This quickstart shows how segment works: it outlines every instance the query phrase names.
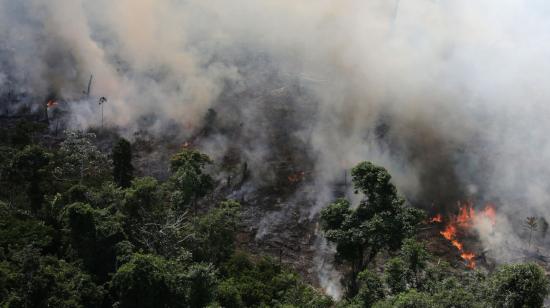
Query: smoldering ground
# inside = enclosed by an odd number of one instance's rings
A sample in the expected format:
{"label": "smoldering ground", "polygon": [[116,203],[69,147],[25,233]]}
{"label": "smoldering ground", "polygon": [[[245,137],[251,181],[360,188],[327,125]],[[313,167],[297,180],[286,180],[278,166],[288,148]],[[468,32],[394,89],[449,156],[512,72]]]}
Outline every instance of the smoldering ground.
{"label": "smoldering ground", "polygon": [[[96,97],[105,96],[110,101],[104,106],[107,124],[121,128],[127,134],[140,129],[145,116],[153,133],[164,135],[168,123],[178,123],[184,140],[202,129],[209,108],[217,111],[218,128],[199,144],[214,157],[220,157],[230,148],[241,149],[242,161],[249,161],[255,182],[273,178],[272,165],[262,163],[276,156],[292,157],[294,152],[306,157],[294,160],[296,172],[306,169],[314,201],[302,214],[307,218],[314,217],[318,210],[334,197],[333,185],[341,180],[343,172],[361,160],[369,160],[388,168],[401,192],[415,204],[431,211],[452,211],[456,200],[472,199],[480,203],[490,200],[496,203],[503,222],[497,225],[499,237],[482,236],[489,246],[518,247],[518,216],[549,216],[550,143],[547,139],[550,90],[547,86],[550,69],[550,18],[550,5],[543,1],[487,0],[472,2],[453,0],[284,1],[220,0],[187,1],[151,0],[94,1],[74,0],[0,0],[0,84],[5,110],[14,111],[20,103],[40,101],[51,95],[85,103],[72,104],[73,126],[84,127],[97,125]],[[95,77],[90,98],[81,97],[91,73]]]}

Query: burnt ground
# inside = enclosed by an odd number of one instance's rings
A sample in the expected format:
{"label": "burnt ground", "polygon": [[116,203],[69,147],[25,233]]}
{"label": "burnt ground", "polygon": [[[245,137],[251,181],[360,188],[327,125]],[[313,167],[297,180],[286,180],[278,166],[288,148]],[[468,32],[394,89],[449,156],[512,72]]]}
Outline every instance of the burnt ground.
{"label": "burnt ground", "polygon": [[[228,136],[232,141],[223,151],[212,170],[214,174],[221,174],[217,179],[218,186],[214,192],[204,203],[207,207],[224,199],[234,199],[241,202],[243,210],[243,228],[238,237],[238,248],[259,255],[269,255],[299,272],[306,280],[319,287],[319,280],[315,265],[319,240],[317,220],[304,214],[314,205],[313,194],[302,192],[313,179],[312,171],[315,158],[308,150],[307,141],[297,138],[295,132],[307,131],[304,118],[315,114],[305,100],[300,104],[296,104],[295,92],[300,90],[281,87],[273,91],[238,94],[239,101],[259,110],[257,114],[266,114],[270,117],[249,119],[247,115],[231,114],[241,109],[228,106],[209,112],[205,121],[206,126],[187,137],[176,129],[162,136],[151,133],[146,129],[134,133],[132,137],[134,152],[134,163],[138,176],[152,176],[165,180],[169,174],[169,158],[184,146],[202,149],[204,142],[218,136]],[[0,117],[0,127],[6,130],[14,129],[21,120],[44,125],[49,127],[31,137],[50,148],[62,141],[60,132],[64,125],[62,112],[47,119],[39,108],[36,112],[25,111]],[[449,262],[458,268],[465,268],[465,263],[456,249],[438,233],[443,229],[440,225],[426,224],[419,234],[419,238],[426,241],[428,249],[431,253]],[[475,252],[478,268],[492,270],[496,264],[494,255],[498,252],[484,250],[475,234],[462,234],[462,238],[467,251]],[[534,245],[532,249],[513,252],[517,261],[530,261],[537,262],[549,271],[548,260],[550,253],[547,247]],[[97,143],[100,149],[108,153],[119,135],[119,128],[107,127],[103,129],[92,129],[98,136]],[[268,144],[270,151],[255,162],[254,157],[246,156],[242,152],[255,152],[250,146],[259,138],[261,144]],[[289,106],[301,106],[302,110],[292,110]],[[259,126],[263,128],[258,135],[254,129]],[[253,122],[251,127],[247,127],[247,119]],[[238,101],[233,97],[228,97],[229,101]],[[260,180],[265,174],[267,179]]]}

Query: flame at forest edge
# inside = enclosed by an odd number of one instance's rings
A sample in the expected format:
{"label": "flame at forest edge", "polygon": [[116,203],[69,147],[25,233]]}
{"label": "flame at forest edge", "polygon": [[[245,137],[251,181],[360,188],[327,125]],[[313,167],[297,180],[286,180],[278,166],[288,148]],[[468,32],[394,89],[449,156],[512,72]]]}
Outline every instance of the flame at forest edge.
{"label": "flame at forest edge", "polygon": [[[445,229],[439,233],[454,246],[459,251],[461,258],[465,260],[467,268],[474,269],[476,266],[476,256],[473,252],[465,250],[463,242],[460,240],[459,236],[468,233],[474,225],[482,220],[488,220],[491,225],[494,226],[496,222],[496,211],[494,205],[489,203],[485,207],[480,213],[477,213],[473,207],[472,203],[468,202],[464,204],[458,203],[459,211],[458,215],[449,216]],[[441,214],[438,214],[429,220],[432,223],[443,223],[443,218]]]}

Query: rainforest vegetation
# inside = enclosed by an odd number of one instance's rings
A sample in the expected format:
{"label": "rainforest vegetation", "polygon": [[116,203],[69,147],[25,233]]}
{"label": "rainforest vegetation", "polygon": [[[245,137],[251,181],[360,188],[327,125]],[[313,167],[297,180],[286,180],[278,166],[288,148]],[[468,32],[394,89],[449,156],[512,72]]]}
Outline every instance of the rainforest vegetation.
{"label": "rainforest vegetation", "polygon": [[426,243],[415,236],[426,220],[426,213],[409,204],[401,197],[385,169],[368,162],[359,163],[352,171],[354,189],[363,197],[357,205],[345,199],[337,199],[322,210],[319,218],[323,234],[336,251],[335,264],[342,273],[343,299],[332,299],[316,284],[301,277],[292,266],[280,261],[276,256],[256,255],[238,247],[237,237],[242,230],[241,205],[237,200],[217,200],[210,195],[218,184],[209,166],[222,163],[190,148],[184,148],[171,157],[169,178],[137,177],[132,161],[132,143],[120,137],[110,148],[110,152],[99,150],[94,132],[66,131],[56,142],[46,142],[37,136],[48,127],[41,123],[20,121],[14,126],[0,131],[0,306],[5,307],[446,307],[541,307],[549,291],[549,283],[543,268],[533,263],[504,265],[491,270],[458,268],[427,251]]}

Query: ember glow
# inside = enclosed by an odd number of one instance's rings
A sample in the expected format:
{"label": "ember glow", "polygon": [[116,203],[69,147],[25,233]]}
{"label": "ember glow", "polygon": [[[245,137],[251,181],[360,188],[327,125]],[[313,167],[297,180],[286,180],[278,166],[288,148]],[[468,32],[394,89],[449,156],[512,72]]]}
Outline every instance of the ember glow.
{"label": "ember glow", "polygon": [[288,176],[288,178],[289,182],[294,183],[295,183],[299,182],[303,180],[305,176],[305,172],[302,171]]}
{"label": "ember glow", "polygon": [[49,109],[54,107],[57,106],[58,103],[54,100],[50,100],[46,103],[46,107]]}
{"label": "ember glow", "polygon": [[431,218],[430,221],[432,223],[441,223],[442,221],[442,216],[441,214],[437,214],[437,215]]}
{"label": "ember glow", "polygon": [[[493,204],[487,204],[481,212],[476,213],[472,203],[468,202],[463,204],[458,203],[459,210],[458,215],[449,216],[448,222],[445,226],[444,230],[439,233],[454,246],[459,252],[462,259],[466,261],[466,266],[471,269],[475,269],[476,265],[475,260],[476,256],[473,252],[465,250],[464,245],[460,239],[460,237],[471,232],[471,228],[482,220],[488,220],[493,227],[496,223],[496,210]],[[441,214],[437,214],[429,221],[432,223],[442,223],[443,221]]]}

